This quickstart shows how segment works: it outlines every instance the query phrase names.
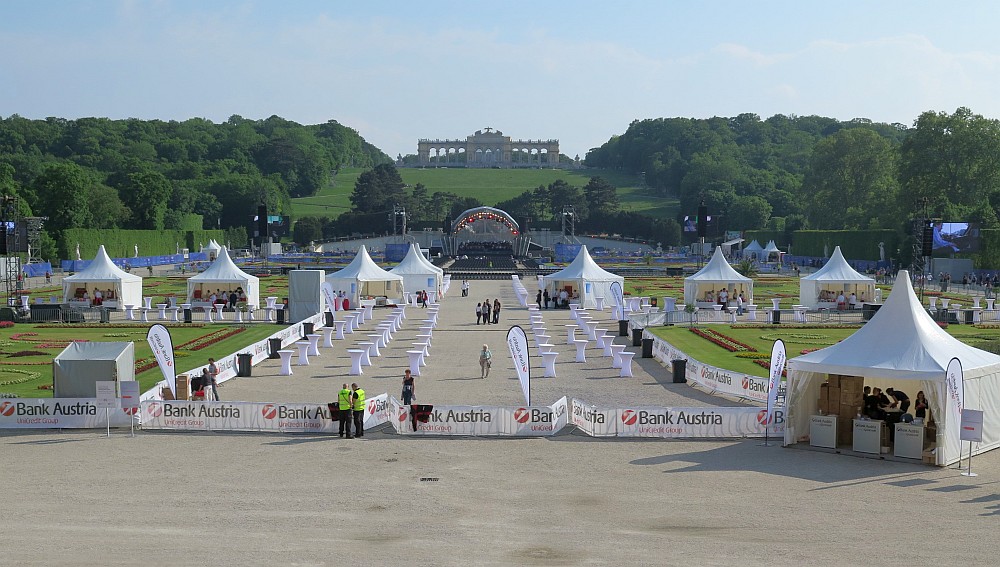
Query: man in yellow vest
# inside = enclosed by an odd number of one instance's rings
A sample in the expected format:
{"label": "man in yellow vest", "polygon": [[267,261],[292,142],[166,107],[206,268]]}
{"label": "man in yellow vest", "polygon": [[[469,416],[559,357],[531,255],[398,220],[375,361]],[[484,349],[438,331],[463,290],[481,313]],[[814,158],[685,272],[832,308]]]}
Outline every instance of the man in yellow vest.
{"label": "man in yellow vest", "polygon": [[351,424],[353,413],[352,409],[353,393],[345,382],[338,394],[339,424],[339,436],[344,438],[346,430],[346,435],[348,439],[352,438],[351,431]]}
{"label": "man in yellow vest", "polygon": [[365,407],[365,391],[355,383],[352,383],[353,415],[355,430],[355,436],[360,438],[364,436],[363,423]]}

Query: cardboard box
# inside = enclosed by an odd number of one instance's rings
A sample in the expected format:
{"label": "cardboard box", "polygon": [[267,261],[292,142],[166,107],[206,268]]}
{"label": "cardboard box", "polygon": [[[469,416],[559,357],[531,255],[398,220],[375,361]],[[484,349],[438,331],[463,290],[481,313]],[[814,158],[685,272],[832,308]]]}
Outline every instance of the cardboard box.
{"label": "cardboard box", "polygon": [[820,390],[819,399],[824,400],[829,399],[829,384],[825,383],[820,385]]}
{"label": "cardboard box", "polygon": [[838,415],[852,419],[855,419],[860,411],[860,405],[848,404],[839,404]]}
{"label": "cardboard box", "polygon": [[839,388],[841,379],[840,375],[829,375],[827,382],[830,388]]}
{"label": "cardboard box", "polygon": [[839,386],[843,392],[850,392],[859,394],[863,393],[864,380],[863,377],[847,376],[841,377]]}
{"label": "cardboard box", "polygon": [[840,404],[845,405],[863,406],[863,393],[859,392],[848,392],[842,390],[840,400]]}
{"label": "cardboard box", "polygon": [[166,401],[170,401],[174,399],[173,393],[169,387],[163,387],[161,390],[161,398]]}
{"label": "cardboard box", "polygon": [[829,414],[829,409],[828,400],[822,397],[818,401],[818,412],[824,415]]}
{"label": "cardboard box", "polygon": [[828,399],[832,407],[840,404],[841,392],[840,388],[834,387],[828,387]]}
{"label": "cardboard box", "polygon": [[188,375],[184,374],[176,376],[176,397],[180,400],[188,400],[190,397]]}

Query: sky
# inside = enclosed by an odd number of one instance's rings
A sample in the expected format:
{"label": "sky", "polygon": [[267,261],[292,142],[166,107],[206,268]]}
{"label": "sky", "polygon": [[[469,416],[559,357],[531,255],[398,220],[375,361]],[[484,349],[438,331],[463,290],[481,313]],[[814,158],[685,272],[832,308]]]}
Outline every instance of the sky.
{"label": "sky", "polygon": [[275,115],[307,125],[336,119],[391,156],[415,154],[418,138],[460,139],[489,126],[517,139],[559,139],[562,154],[580,157],[626,130],[633,120],[669,117],[812,115],[911,125],[923,111],[953,112],[963,106],[989,118],[1000,118],[1000,2],[745,0],[741,1],[619,0],[480,1],[158,0],[2,0],[0,8],[0,116],[184,120],[196,116],[220,123],[234,114],[257,120]]}

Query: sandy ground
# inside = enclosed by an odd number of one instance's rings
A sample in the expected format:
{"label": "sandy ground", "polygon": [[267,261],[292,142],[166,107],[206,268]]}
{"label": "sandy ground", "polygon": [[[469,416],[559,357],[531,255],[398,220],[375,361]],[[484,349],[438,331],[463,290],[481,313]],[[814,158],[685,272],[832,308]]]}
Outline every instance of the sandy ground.
{"label": "sandy ground", "polygon": [[[733,441],[597,440],[572,431],[547,439],[403,438],[381,429],[353,441],[326,436],[139,432],[134,439],[121,432],[18,432],[0,432],[0,471],[7,482],[0,519],[0,565],[361,565],[803,565],[923,565],[992,563],[1000,546],[994,536],[1000,511],[1000,451],[975,458],[976,479],[964,477],[954,470],[761,445],[759,440]],[[461,298],[456,285],[444,303],[429,362],[416,388],[420,403],[519,404],[523,400],[503,343],[510,323],[527,325],[527,312],[516,305],[508,282],[473,282],[473,297]],[[534,396],[542,404],[568,394],[594,403],[637,402],[652,405],[732,405],[686,386],[670,384],[670,371],[649,359],[635,361],[636,377],[622,380],[593,349],[586,364],[571,363],[571,348],[562,343],[558,378],[537,380]],[[277,377],[278,364],[270,360],[220,389],[223,399],[269,401],[333,401],[349,364],[342,343],[290,377]],[[358,380],[370,394],[398,393],[405,356],[420,317],[410,308],[408,323],[385,355]],[[475,302],[499,296],[505,305],[499,326],[475,326]],[[479,379],[478,350],[484,341],[493,347],[496,361],[489,379]],[[564,343],[566,312],[545,312],[546,323]]]}

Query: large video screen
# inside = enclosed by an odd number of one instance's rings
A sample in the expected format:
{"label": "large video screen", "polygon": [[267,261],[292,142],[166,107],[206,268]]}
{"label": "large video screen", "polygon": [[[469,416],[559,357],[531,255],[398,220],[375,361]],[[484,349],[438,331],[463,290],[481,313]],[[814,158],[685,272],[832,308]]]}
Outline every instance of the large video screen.
{"label": "large video screen", "polygon": [[937,257],[948,257],[955,254],[974,253],[980,251],[980,232],[978,223],[960,222],[946,222],[936,221],[931,224],[932,228],[932,256]]}

